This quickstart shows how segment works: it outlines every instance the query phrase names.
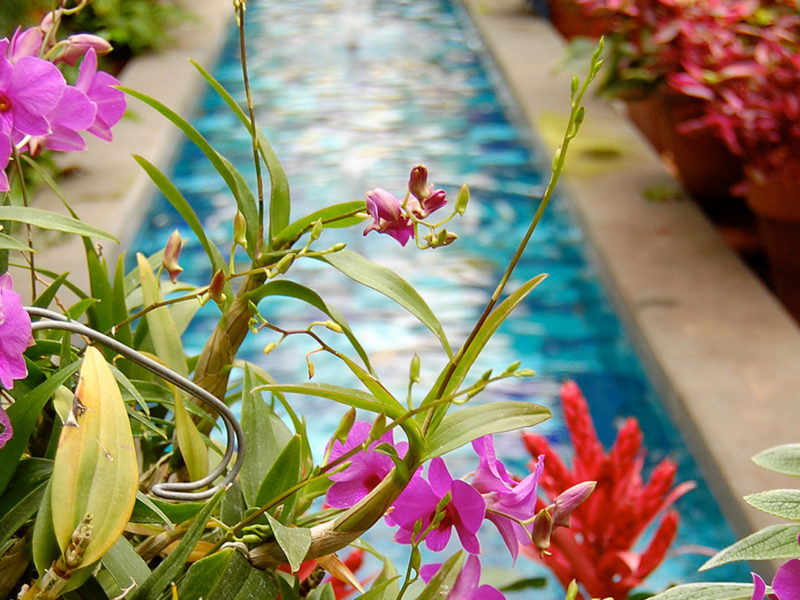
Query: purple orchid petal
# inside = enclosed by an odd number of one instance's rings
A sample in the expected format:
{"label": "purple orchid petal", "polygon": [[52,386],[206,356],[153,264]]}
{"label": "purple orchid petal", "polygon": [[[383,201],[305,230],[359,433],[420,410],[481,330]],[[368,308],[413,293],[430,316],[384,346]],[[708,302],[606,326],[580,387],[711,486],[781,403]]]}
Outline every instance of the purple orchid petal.
{"label": "purple orchid petal", "polygon": [[428,480],[434,493],[440,498],[443,498],[451,488],[453,483],[453,479],[448,470],[444,461],[440,456],[431,461],[428,471]]}
{"label": "purple orchid petal", "polygon": [[479,560],[477,556],[471,555],[467,559],[455,583],[451,592],[448,596],[448,600],[505,600],[503,594],[493,587],[488,585],[479,586],[481,572],[481,568]]}
{"label": "purple orchid petal", "polygon": [[11,40],[7,51],[9,60],[14,63],[20,58],[24,56],[37,56],[41,48],[44,36],[42,29],[36,25],[23,31],[18,27]]}
{"label": "purple orchid petal", "polygon": [[449,525],[446,527],[438,527],[429,532],[425,538],[425,542],[428,549],[434,552],[442,551],[447,545],[450,539],[452,531],[452,527]]}
{"label": "purple orchid petal", "polygon": [[486,512],[486,504],[481,494],[471,486],[465,482],[458,480],[453,482],[451,490],[452,499],[447,511],[453,515],[453,523],[462,546],[469,553],[476,554],[480,553],[480,545],[476,534],[484,519]]}
{"label": "purple orchid petal", "polygon": [[751,573],[753,578],[754,588],[753,594],[751,600],[763,600],[766,592],[766,585],[764,581],[760,576],[755,573]]}
{"label": "purple orchid petal", "polygon": [[57,105],[48,116],[51,128],[51,134],[31,141],[31,153],[35,155],[38,151],[38,147],[45,147],[51,150],[66,152],[71,151],[82,151],[86,149],[86,142],[77,132],[88,128],[94,122],[97,109],[96,105],[88,99],[85,93],[72,86],[67,86],[61,99]]}
{"label": "purple orchid petal", "polygon": [[[11,103],[11,109],[14,114],[14,128],[24,133],[32,135],[46,135],[49,131],[46,120],[42,118],[57,105],[63,94],[67,83],[57,68],[47,61],[32,56],[22,56],[14,66],[8,86],[5,93]],[[42,120],[45,124],[43,130]]]}
{"label": "purple orchid petal", "polygon": [[0,406],[0,449],[2,449],[8,441],[12,438],[13,434],[13,429],[9,418],[7,414],[4,409]]}
{"label": "purple orchid petal", "polygon": [[117,79],[106,73],[97,71],[97,56],[93,48],[85,54],[80,66],[78,79],[75,86],[86,94],[97,106],[97,114],[94,122],[88,131],[100,138],[109,142],[112,138],[111,129],[124,115],[126,108],[124,93],[112,87],[120,83]]}
{"label": "purple orchid petal", "polygon": [[367,193],[366,200],[367,210],[374,221],[365,228],[363,234],[367,235],[370,231],[377,231],[391,236],[404,246],[413,235],[413,225],[408,217],[403,213],[402,204],[394,195],[382,188],[376,188]]}
{"label": "purple orchid petal", "polygon": [[33,343],[30,318],[27,312],[23,309],[20,296],[11,289],[13,282],[11,276],[7,273],[0,277],[0,383],[7,389],[12,389],[15,379],[24,379],[27,375],[27,369],[23,355],[24,350]]}
{"label": "purple orchid petal", "polygon": [[780,600],[800,600],[800,559],[793,559],[782,565],[778,570],[773,580],[772,587],[775,593]]}

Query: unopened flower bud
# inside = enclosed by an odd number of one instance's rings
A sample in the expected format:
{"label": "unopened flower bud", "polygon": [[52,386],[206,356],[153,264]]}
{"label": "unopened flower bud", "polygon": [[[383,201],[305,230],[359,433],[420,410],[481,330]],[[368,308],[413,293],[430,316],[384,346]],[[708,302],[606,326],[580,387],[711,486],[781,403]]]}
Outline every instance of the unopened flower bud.
{"label": "unopened flower bud", "polygon": [[278,343],[276,342],[272,342],[267,345],[263,350],[263,354],[268,354],[272,352],[278,345]]}
{"label": "unopened flower bud", "polygon": [[238,210],[234,218],[233,229],[233,242],[245,249],[247,249],[247,244],[246,231],[247,225],[245,216]]}
{"label": "unopened flower bud", "polygon": [[539,511],[534,518],[534,525],[532,535],[533,543],[542,550],[546,550],[550,545],[550,540],[553,529],[553,520],[548,507]]}
{"label": "unopened flower bud", "polygon": [[569,488],[557,496],[554,501],[553,522],[555,527],[561,526],[565,527],[569,527],[569,517],[572,512],[591,495],[596,486],[597,481],[584,481]]}
{"label": "unopened flower bud", "polygon": [[306,355],[306,359],[308,376],[309,379],[312,379],[315,373],[315,368],[313,362],[311,361],[310,354]]}
{"label": "unopened flower bud", "polygon": [[295,259],[296,255],[294,253],[290,253],[283,256],[278,262],[275,266],[272,271],[271,276],[274,276],[278,274],[285,274],[289,269],[293,263]]}
{"label": "unopened flower bud", "polygon": [[375,420],[371,428],[368,440],[378,440],[385,433],[386,429],[386,414],[382,412],[377,415]]}
{"label": "unopened flower bud", "polygon": [[310,236],[312,241],[317,240],[321,235],[323,231],[324,227],[320,218],[313,224]]}
{"label": "unopened flower bud", "polygon": [[463,184],[459,190],[456,200],[455,207],[455,212],[462,216],[465,214],[470,197],[470,193],[467,184]]}
{"label": "unopened flower bud", "polygon": [[179,230],[176,229],[170,236],[166,244],[164,253],[162,259],[162,265],[169,275],[172,283],[176,283],[178,275],[184,270],[179,266],[178,261],[182,245],[182,242]]}
{"label": "unopened flower bud", "polygon": [[223,291],[225,286],[226,280],[225,273],[220,268],[214,275],[209,286],[208,291],[210,298],[214,300],[218,304],[225,303],[226,297]]}
{"label": "unopened flower bud", "polygon": [[355,421],[356,413],[355,409],[351,408],[344,416],[340,422],[334,434],[334,438],[344,444]]}
{"label": "unopened flower bud", "polygon": [[457,234],[448,231],[443,228],[437,235],[435,239],[430,239],[426,235],[426,239],[429,239],[430,243],[431,247],[440,247],[448,245],[454,242],[458,238]]}
{"label": "unopened flower bud", "polygon": [[420,358],[418,354],[414,354],[411,362],[410,369],[410,382],[416,383],[420,382],[420,366],[421,362]]}
{"label": "unopened flower bud", "polygon": [[60,53],[52,60],[56,64],[63,62],[73,66],[90,50],[94,50],[97,56],[101,56],[109,53],[112,49],[111,43],[102,38],[92,34],[83,33],[70,36],[62,43]]}
{"label": "unopened flower bud", "polygon": [[411,171],[408,186],[409,192],[414,196],[420,200],[423,200],[430,195],[430,190],[427,183],[428,177],[428,169],[422,164],[415,166]]}

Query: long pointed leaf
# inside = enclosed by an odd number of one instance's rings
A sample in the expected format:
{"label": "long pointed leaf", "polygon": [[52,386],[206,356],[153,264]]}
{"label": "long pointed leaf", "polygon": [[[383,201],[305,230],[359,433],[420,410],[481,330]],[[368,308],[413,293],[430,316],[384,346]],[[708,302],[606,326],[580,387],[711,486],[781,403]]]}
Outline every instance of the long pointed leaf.
{"label": "long pointed leaf", "polygon": [[151,97],[131,89],[122,87],[123,91],[152,107],[176,125],[204,154],[227,184],[236,201],[239,211],[244,215],[246,222],[247,253],[252,259],[255,255],[260,225],[258,219],[258,209],[253,195],[241,173],[223,156],[213,148],[203,136],[187,121],[163,104]]}
{"label": "long pointed leaf", "polygon": [[110,234],[76,219],[50,211],[31,207],[17,206],[0,206],[0,221],[9,221],[26,223],[43,229],[52,230],[88,237],[102,239],[119,243],[117,239]]}
{"label": "long pointed leaf", "polygon": [[328,399],[346,405],[376,413],[389,412],[386,405],[378,401],[370,394],[357,390],[345,387],[327,384],[309,383],[296,383],[292,384],[266,384],[256,389],[308,395]]}
{"label": "long pointed leaf", "polygon": [[800,557],[797,541],[800,530],[800,524],[781,524],[767,527],[736,542],[718,553],[701,566],[699,570],[704,571],[726,563],[739,561],[787,559]]}
{"label": "long pointed leaf", "polygon": [[[472,366],[487,343],[500,326],[511,313],[534,288],[545,279],[547,275],[540,275],[528,281],[507,297],[504,301],[497,305],[484,322],[468,346],[460,351],[456,358],[457,362],[453,368],[452,361],[444,367],[431,391],[422,403],[422,407],[457,390],[468,374]],[[433,431],[447,411],[448,405],[440,405],[434,409],[434,414],[429,431]]]}
{"label": "long pointed leaf", "polygon": [[546,407],[526,402],[506,401],[467,407],[445,416],[437,428],[425,438],[425,452],[422,460],[427,460],[443,455],[485,435],[535,426],[552,416]]}
{"label": "long pointed leaf", "polygon": [[452,356],[452,352],[444,330],[432,310],[414,288],[398,275],[389,269],[377,264],[354,252],[347,250],[343,250],[319,257],[319,260],[326,262],[356,282],[376,290],[398,303],[407,310],[436,335],[448,355]]}
{"label": "long pointed leaf", "polygon": [[273,240],[274,249],[288,247],[306,231],[310,230],[318,220],[328,227],[345,227],[353,225],[363,220],[363,217],[356,217],[358,213],[365,211],[365,200],[347,202],[325,207],[291,223],[281,230]]}
{"label": "long pointed leaf", "polygon": [[[286,227],[290,219],[290,195],[288,179],[273,149],[264,135],[261,131],[257,131],[257,139],[260,153],[269,172],[271,183],[269,214],[269,227],[270,249],[278,249],[273,241],[279,232]],[[252,125],[249,118],[224,87],[201,66],[192,61],[192,63],[211,86],[252,134]]]}

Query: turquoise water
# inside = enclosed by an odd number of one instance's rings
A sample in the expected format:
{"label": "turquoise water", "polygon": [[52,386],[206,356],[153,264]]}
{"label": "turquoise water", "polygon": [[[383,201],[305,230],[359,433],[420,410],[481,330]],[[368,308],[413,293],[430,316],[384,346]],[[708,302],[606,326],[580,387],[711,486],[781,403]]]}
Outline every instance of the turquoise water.
{"label": "turquoise water", "polygon": [[[302,0],[261,2],[249,0],[247,16],[249,66],[258,120],[282,161],[292,184],[294,218],[330,203],[363,198],[366,190],[380,186],[402,195],[411,166],[424,161],[434,183],[454,196],[462,182],[468,183],[473,195],[466,217],[450,225],[462,238],[446,249],[421,252],[374,233],[364,238],[359,227],[347,232],[348,247],[394,269],[414,284],[438,315],[454,346],[461,342],[482,309],[534,211],[550,160],[518,124],[515,107],[462,9],[445,0],[365,1]],[[582,236],[557,198],[540,225],[514,277],[517,283],[544,271],[550,275],[501,329],[475,368],[476,373],[504,367],[520,358],[538,377],[504,383],[488,389],[480,399],[524,399],[549,406],[555,417],[537,428],[567,454],[569,443],[559,412],[558,391],[562,379],[575,378],[589,400],[601,440],[608,448],[625,416],[637,416],[644,430],[648,467],[667,456],[680,463],[679,480],[702,480],[697,467],[663,409],[591,265],[587,263]],[[372,356],[374,366],[391,390],[404,397],[409,361],[415,352],[422,358],[423,379],[429,381],[443,365],[437,340],[411,317],[370,290],[360,289],[314,261],[297,261],[290,275],[308,282],[344,314]],[[174,181],[202,217],[207,234],[225,250],[230,238],[235,208],[225,185],[193,146],[186,145],[174,166]],[[205,95],[192,121],[208,140],[251,177],[251,150],[246,132],[213,93]],[[703,484],[678,503],[683,518],[677,548],[689,544],[720,548],[734,540]],[[292,338],[267,357],[261,351],[274,337],[266,334],[250,337],[240,355],[261,365],[280,381],[306,381],[305,354],[314,347]],[[184,238],[194,238],[164,199],[156,199],[132,249],[149,253],[162,248],[171,230],[180,226]],[[315,445],[321,449],[344,411],[318,401],[297,399],[299,410],[306,413]],[[260,311],[283,328],[303,327],[320,317],[312,308],[287,301],[261,302]],[[706,559],[693,553],[671,557],[650,581],[650,589],[660,589],[672,582],[696,579],[695,569]],[[214,74],[227,88],[243,99],[234,33]],[[198,243],[190,240],[182,251],[183,278],[206,284],[211,276]],[[207,305],[185,340],[189,353],[198,353],[217,316],[215,307]],[[528,459],[517,433],[497,438],[498,453],[522,474]],[[350,384],[338,364],[316,355],[314,380]],[[510,561],[495,535],[486,535],[482,563],[508,569]],[[475,464],[469,453],[458,453],[448,463],[454,476],[465,475]],[[544,589],[521,596],[536,599],[564,598],[558,584],[551,583]],[[518,576],[546,575],[544,568],[520,558]],[[374,533],[371,540],[395,552],[388,529]],[[747,579],[747,570],[719,570],[711,577]],[[555,57],[520,57],[524,60],[551,60]]]}

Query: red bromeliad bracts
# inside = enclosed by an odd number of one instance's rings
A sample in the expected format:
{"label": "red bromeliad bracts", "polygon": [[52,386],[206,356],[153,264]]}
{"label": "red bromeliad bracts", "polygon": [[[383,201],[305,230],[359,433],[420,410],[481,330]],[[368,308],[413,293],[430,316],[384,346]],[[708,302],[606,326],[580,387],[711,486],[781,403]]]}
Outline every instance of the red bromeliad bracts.
{"label": "red bromeliad bracts", "polygon": [[[576,383],[569,381],[563,385],[561,393],[564,415],[575,452],[573,468],[569,469],[543,436],[527,432],[523,434],[526,445],[533,456],[544,455],[547,467],[540,478],[539,489],[553,499],[563,490],[585,480],[597,481],[596,488],[589,498],[571,513],[570,528],[560,528],[553,532],[547,552],[543,553],[534,545],[523,547],[523,553],[549,567],[565,587],[574,579],[581,583],[586,592],[593,597],[623,599],[662,562],[676,534],[679,517],[677,510],[666,510],[682,495],[694,487],[694,482],[685,482],[673,488],[676,464],[666,459],[657,465],[646,485],[642,480],[642,433],[635,418],[629,418],[624,424],[611,451],[606,454],[597,436],[586,402]],[[663,514],[658,528],[644,551],[637,553],[631,549],[648,526],[659,514]]]}

